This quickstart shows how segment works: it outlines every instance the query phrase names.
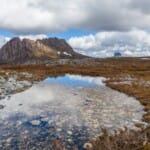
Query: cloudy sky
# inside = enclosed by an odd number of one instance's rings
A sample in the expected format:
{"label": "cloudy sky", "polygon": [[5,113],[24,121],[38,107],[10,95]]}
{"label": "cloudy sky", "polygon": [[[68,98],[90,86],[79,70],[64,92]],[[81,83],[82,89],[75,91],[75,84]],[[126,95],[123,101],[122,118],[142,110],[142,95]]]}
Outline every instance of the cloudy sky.
{"label": "cloudy sky", "polygon": [[102,57],[113,56],[114,52],[121,52],[125,56],[150,56],[150,0],[56,0],[46,0],[48,1],[40,0],[0,0],[0,47],[10,38],[18,36],[22,38],[25,37],[29,37],[33,39],[40,38],[51,37],[56,36],[61,38],[65,38],[68,42],[75,50],[80,52],[91,56]]}

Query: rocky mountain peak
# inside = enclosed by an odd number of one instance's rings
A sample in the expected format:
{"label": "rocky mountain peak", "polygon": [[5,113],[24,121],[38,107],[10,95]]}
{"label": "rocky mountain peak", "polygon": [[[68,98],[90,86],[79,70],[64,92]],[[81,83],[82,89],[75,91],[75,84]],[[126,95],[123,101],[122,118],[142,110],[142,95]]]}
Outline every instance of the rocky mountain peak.
{"label": "rocky mountain peak", "polygon": [[50,38],[39,40],[33,41],[35,40],[25,39],[20,40],[22,39],[16,37],[7,42],[0,50],[0,63],[8,63],[6,64],[13,63],[21,64],[24,63],[29,62],[32,60],[34,63],[34,60],[59,59],[68,59],[79,58],[83,58],[84,56],[75,52],[69,44],[63,39],[54,38]]}

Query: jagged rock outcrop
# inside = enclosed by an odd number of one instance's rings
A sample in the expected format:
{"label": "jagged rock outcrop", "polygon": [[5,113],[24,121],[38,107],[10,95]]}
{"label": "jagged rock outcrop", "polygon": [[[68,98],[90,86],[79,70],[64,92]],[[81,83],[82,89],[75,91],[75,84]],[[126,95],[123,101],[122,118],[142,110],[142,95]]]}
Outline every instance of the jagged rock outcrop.
{"label": "jagged rock outcrop", "polygon": [[37,40],[47,46],[52,48],[56,50],[59,55],[60,53],[60,57],[63,58],[68,58],[68,56],[71,56],[73,58],[81,58],[84,56],[80,54],[75,52],[72,48],[64,39],[52,38],[46,38],[48,39]]}
{"label": "jagged rock outcrop", "polygon": [[79,58],[83,58],[86,56],[84,56],[73,51],[73,50],[71,47],[65,40],[56,38],[51,38],[40,40],[32,41],[34,40],[24,39],[22,40],[18,38],[13,38],[3,46],[0,50],[0,63],[3,64],[20,64],[29,63],[27,64],[34,63],[34,64],[39,63],[47,60],[56,59],[66,59]]}

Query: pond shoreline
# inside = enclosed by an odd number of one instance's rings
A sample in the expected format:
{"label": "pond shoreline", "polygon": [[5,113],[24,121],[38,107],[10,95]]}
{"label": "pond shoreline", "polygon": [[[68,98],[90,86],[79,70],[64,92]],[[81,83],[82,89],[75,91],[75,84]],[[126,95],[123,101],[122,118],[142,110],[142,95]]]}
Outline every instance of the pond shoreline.
{"label": "pond shoreline", "polygon": [[[92,77],[88,76],[70,75],[68,74],[63,77],[52,78],[52,77],[33,85],[32,87],[28,89],[23,92],[16,94],[10,95],[9,100],[5,98],[0,101],[0,105],[3,104],[6,106],[0,112],[0,117],[3,121],[0,120],[2,131],[0,128],[1,134],[5,134],[2,132],[7,130],[8,134],[6,141],[11,138],[11,134],[15,134],[12,128],[15,127],[19,137],[19,133],[23,133],[32,141],[32,138],[38,138],[41,133],[45,139],[46,140],[49,136],[49,140],[57,137],[57,135],[64,137],[64,141],[69,144],[67,146],[71,146],[76,144],[81,149],[82,145],[91,138],[99,136],[102,132],[101,131],[102,128],[107,128],[110,134],[114,133],[114,130],[118,131],[125,126],[130,129],[138,130],[134,125],[136,122],[146,125],[141,119],[144,112],[143,108],[137,100],[119,92],[113,90],[105,86],[103,82],[107,79],[100,77]],[[30,128],[36,129],[36,133],[32,135],[32,131]],[[46,146],[47,143],[39,141],[40,144]],[[1,140],[5,143],[5,140],[0,136]],[[23,144],[18,141],[19,146]],[[19,121],[19,125],[14,123]],[[27,130],[30,134],[25,134]],[[20,137],[20,139],[24,140],[24,137]],[[126,102],[122,101],[126,98]],[[13,140],[17,138],[15,137],[11,139]],[[12,129],[9,130],[7,126]],[[13,124],[13,127],[10,126]]]}

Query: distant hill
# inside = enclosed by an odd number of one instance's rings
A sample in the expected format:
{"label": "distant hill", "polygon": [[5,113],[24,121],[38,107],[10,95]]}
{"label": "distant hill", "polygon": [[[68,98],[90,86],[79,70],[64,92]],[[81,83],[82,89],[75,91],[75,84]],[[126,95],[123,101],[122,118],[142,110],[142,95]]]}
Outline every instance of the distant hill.
{"label": "distant hill", "polygon": [[39,40],[33,41],[35,40],[25,39],[21,40],[20,38],[13,38],[4,45],[0,50],[0,64],[30,64],[42,63],[45,61],[51,60],[54,59],[81,59],[87,57],[85,56],[80,54],[74,51],[70,45],[63,39],[54,38],[50,38]]}

